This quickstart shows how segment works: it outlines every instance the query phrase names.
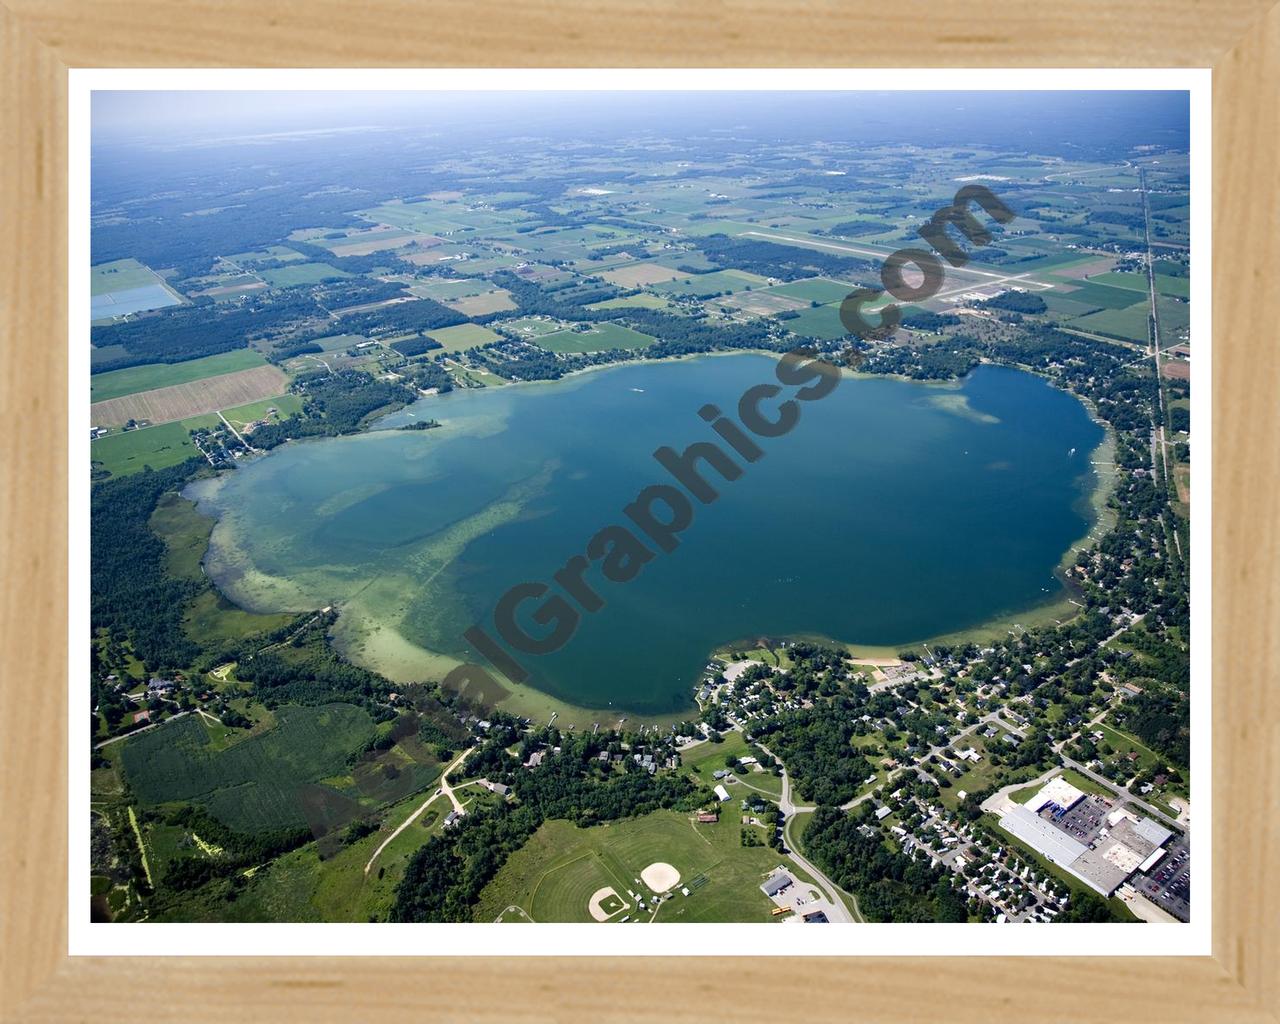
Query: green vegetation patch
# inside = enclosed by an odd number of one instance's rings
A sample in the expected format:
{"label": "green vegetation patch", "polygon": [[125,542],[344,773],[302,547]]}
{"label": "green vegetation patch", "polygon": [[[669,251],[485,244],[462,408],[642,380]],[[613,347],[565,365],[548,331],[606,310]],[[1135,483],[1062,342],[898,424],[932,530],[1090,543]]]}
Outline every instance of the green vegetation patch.
{"label": "green vegetation patch", "polygon": [[348,755],[362,746],[373,733],[373,721],[365,710],[349,704],[329,704],[316,707],[285,705],[276,710],[277,726],[220,751],[212,749],[210,734],[199,715],[189,715],[124,742],[120,753],[122,772],[141,803],[152,805],[176,801],[200,802],[232,829],[252,832],[307,825],[309,802],[319,795],[312,783],[345,770]]}
{"label": "green vegetation patch", "polygon": [[734,293],[766,285],[767,279],[747,272],[735,270],[726,270],[701,274],[652,285],[651,288],[658,293],[700,298]]}
{"label": "green vegetation patch", "polygon": [[213,426],[217,421],[217,416],[211,415],[113,434],[94,440],[91,444],[91,460],[95,468],[119,477],[142,471],[147,467],[157,470],[178,464],[200,454],[189,439],[189,431],[197,426]]}
{"label": "green vegetation patch", "polygon": [[90,273],[91,293],[94,296],[144,287],[159,283],[159,278],[152,270],[135,259],[129,258],[101,264],[92,268]]}
{"label": "green vegetation patch", "polygon": [[446,352],[458,352],[466,349],[500,340],[500,335],[488,328],[474,323],[468,323],[427,331],[427,336],[440,343]]}
{"label": "green vegetation patch", "polygon": [[810,302],[815,301],[821,304],[840,303],[854,289],[854,285],[824,278],[813,278],[806,280],[796,281],[772,287],[766,290],[770,294],[775,294]]}
{"label": "green vegetation patch", "polygon": [[91,401],[96,402],[160,388],[194,381],[264,365],[266,361],[261,354],[251,349],[237,349],[232,351],[177,363],[140,365],[91,376]]}
{"label": "green vegetation patch", "polygon": [[536,344],[551,351],[561,353],[589,353],[617,349],[635,349],[647,347],[655,342],[656,338],[612,322],[603,322],[593,325],[587,331],[565,330],[539,337]]}
{"label": "green vegetation patch", "polygon": [[262,270],[260,274],[272,288],[282,288],[315,283],[352,276],[346,272],[322,263],[303,263],[284,267]]}
{"label": "green vegetation patch", "polygon": [[1144,302],[1125,309],[1106,309],[1071,320],[1070,326],[1082,330],[1139,342],[1146,342],[1148,338],[1148,305]]}
{"label": "green vegetation patch", "polygon": [[1099,284],[1092,280],[1087,280],[1068,292],[1064,291],[1063,296],[1071,300],[1107,309],[1123,309],[1143,300],[1141,295],[1136,295],[1131,289],[1114,287],[1104,284]]}

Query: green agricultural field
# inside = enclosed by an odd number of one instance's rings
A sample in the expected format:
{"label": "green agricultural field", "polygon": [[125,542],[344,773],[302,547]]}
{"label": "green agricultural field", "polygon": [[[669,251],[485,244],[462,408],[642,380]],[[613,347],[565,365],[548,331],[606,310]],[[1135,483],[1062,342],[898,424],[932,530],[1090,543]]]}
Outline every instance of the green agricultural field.
{"label": "green agricultural field", "polygon": [[322,263],[302,263],[285,267],[262,270],[260,274],[272,288],[285,288],[298,285],[313,284],[332,279],[350,277],[350,274]]}
{"label": "green agricultural field", "polygon": [[809,302],[816,301],[822,304],[841,303],[854,287],[854,285],[824,278],[813,278],[780,285],[767,289],[767,294],[776,294]]}
{"label": "green agricultural field", "polygon": [[[302,411],[303,403],[301,396],[291,394],[285,394],[236,407],[222,410],[222,415],[238,429],[242,429],[251,423],[265,419],[278,420]],[[272,409],[276,410],[274,414],[268,412]]]}
{"label": "green agricultural field", "polygon": [[1099,309],[1096,304],[1091,304],[1072,299],[1063,294],[1055,292],[1047,292],[1040,295],[1045,303],[1049,312],[1065,317],[1076,317],[1086,315]]}
{"label": "green agricultural field", "polygon": [[275,260],[285,262],[302,261],[306,258],[296,251],[281,245],[272,245],[262,250],[233,254],[223,257],[227,260],[238,264],[242,263]]}
{"label": "green agricultural field", "polygon": [[96,402],[129,395],[158,388],[185,383],[264,365],[266,361],[260,353],[246,348],[172,364],[149,364],[91,375],[91,401]]}
{"label": "green agricultural field", "polygon": [[189,431],[199,426],[210,427],[218,422],[215,414],[107,435],[91,442],[90,455],[95,469],[100,469],[114,476],[122,476],[141,471],[148,466],[157,470],[180,463],[199,454],[189,437]]}
{"label": "green agricultural field", "polygon": [[1123,309],[1142,299],[1141,295],[1136,295],[1131,289],[1114,287],[1089,280],[1082,282],[1069,282],[1074,286],[1073,290],[1060,292],[1064,298],[1110,310]]}
{"label": "green agricultural field", "polygon": [[650,286],[653,291],[663,294],[702,298],[725,294],[730,294],[767,285],[767,279],[748,272],[736,270],[725,270],[691,276],[657,284]]}
{"label": "green agricultural field", "polygon": [[492,285],[482,279],[468,279],[459,280],[439,280],[417,283],[410,286],[408,290],[413,294],[443,302],[444,301],[477,295],[492,289]]}
{"label": "green agricultural field", "polygon": [[160,279],[152,270],[136,260],[130,258],[102,264],[91,268],[91,295],[98,295],[144,287],[160,283]]}
{"label": "green agricultural field", "polygon": [[[588,906],[592,894],[609,886],[629,907],[610,918],[615,922],[628,915],[632,921],[693,922],[704,921],[769,922],[772,905],[758,887],[780,861],[780,855],[766,846],[742,847],[738,806],[732,801],[723,807],[719,823],[698,825],[690,814],[663,810],[639,818],[583,829],[563,820],[547,821],[521,850],[516,851],[481,894],[474,916],[476,921],[493,921],[514,905],[538,922],[593,922]],[[649,888],[639,881],[643,869],[656,862],[671,864],[681,875],[671,897],[654,911]],[[640,911],[628,890],[646,896],[648,911]],[[689,886],[690,896],[681,895],[680,886]]]}
{"label": "green agricultural field", "polygon": [[[1088,282],[1128,289],[1146,294],[1148,290],[1148,283],[1145,273],[1116,273],[1112,272],[1093,276],[1088,279]],[[1182,298],[1190,297],[1190,280],[1186,277],[1174,277],[1156,274],[1154,280],[1157,293]]]}
{"label": "green agricultural field", "polygon": [[612,322],[602,322],[593,325],[589,331],[565,330],[546,335],[537,339],[537,345],[558,353],[590,353],[615,349],[637,349],[646,347],[654,343],[656,338]]}
{"label": "green agricultural field", "polygon": [[1069,326],[1083,331],[1094,332],[1142,343],[1148,341],[1148,306],[1145,301],[1124,309],[1106,309],[1071,320]]}
{"label": "green agricultural field", "polygon": [[174,801],[193,801],[203,804],[230,827],[244,831],[259,831],[307,825],[309,811],[322,814],[325,797],[343,799],[337,791],[314,783],[347,770],[346,758],[373,734],[373,722],[365,710],[348,704],[330,704],[317,707],[283,706],[276,711],[277,725],[263,733],[253,734],[224,750],[212,750],[211,737],[201,717],[192,714],[123,742],[120,753],[122,772],[140,803],[152,805]]}
{"label": "green agricultural field", "polygon": [[463,351],[470,348],[500,340],[500,335],[488,328],[474,323],[467,323],[428,331],[426,335],[444,346],[444,351],[450,353]]}
{"label": "green agricultural field", "polygon": [[802,310],[793,318],[784,318],[778,321],[788,330],[802,337],[811,337],[823,340],[832,340],[843,337],[848,333],[840,318],[838,304],[832,304]]}

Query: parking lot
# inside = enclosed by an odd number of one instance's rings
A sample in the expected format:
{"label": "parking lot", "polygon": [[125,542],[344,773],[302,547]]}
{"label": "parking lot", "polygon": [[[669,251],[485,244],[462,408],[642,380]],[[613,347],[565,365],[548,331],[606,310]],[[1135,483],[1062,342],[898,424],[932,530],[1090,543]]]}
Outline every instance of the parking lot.
{"label": "parking lot", "polygon": [[1131,882],[1139,892],[1166,911],[1182,921],[1189,921],[1190,881],[1190,853],[1188,839],[1180,838],[1170,844],[1165,857],[1148,873],[1135,875]]}

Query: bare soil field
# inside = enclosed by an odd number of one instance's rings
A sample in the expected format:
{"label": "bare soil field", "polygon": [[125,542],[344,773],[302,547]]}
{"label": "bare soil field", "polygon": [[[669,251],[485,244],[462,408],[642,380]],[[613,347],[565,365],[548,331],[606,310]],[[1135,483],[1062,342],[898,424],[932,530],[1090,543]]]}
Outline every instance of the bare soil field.
{"label": "bare soil field", "polygon": [[609,282],[625,288],[657,283],[685,276],[678,271],[650,263],[641,263],[605,272],[602,276]]}
{"label": "bare soil field", "polygon": [[1189,380],[1191,375],[1191,366],[1189,361],[1168,359],[1161,362],[1161,369],[1164,376],[1172,379]]}
{"label": "bare soil field", "polygon": [[91,424],[95,426],[123,425],[130,419],[164,423],[241,405],[282,394],[286,390],[288,379],[279,368],[267,365],[207,378],[197,381],[164,387],[95,403],[91,407]]}

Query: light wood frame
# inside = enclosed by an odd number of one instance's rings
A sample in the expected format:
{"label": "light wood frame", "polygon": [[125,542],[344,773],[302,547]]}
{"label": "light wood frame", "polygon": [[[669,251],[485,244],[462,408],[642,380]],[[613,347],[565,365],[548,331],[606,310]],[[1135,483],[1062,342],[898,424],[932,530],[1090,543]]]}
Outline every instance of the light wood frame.
{"label": "light wood frame", "polygon": [[[183,1019],[352,1021],[366,1008],[411,1019],[523,1021],[862,1019],[912,1021],[1062,1020],[1273,1021],[1280,1019],[1280,891],[1276,841],[1280,833],[1280,694],[1277,690],[1280,520],[1275,509],[1280,461],[1280,363],[1274,351],[1280,306],[1272,276],[1280,266],[1280,10],[1267,0],[1035,3],[830,2],[678,4],[670,0],[610,7],[585,0],[411,2],[407,0],[183,3],[175,0],[4,0],[0,13],[4,161],[0,221],[7,258],[0,279],[0,508],[0,650],[5,717],[0,746],[0,1008],[4,1021]],[[66,434],[67,70],[73,67],[290,66],[1125,66],[1214,68],[1214,592],[1213,956],[1190,958],[919,959],[729,960],[685,959],[128,959],[67,957],[67,633],[67,439]]]}

